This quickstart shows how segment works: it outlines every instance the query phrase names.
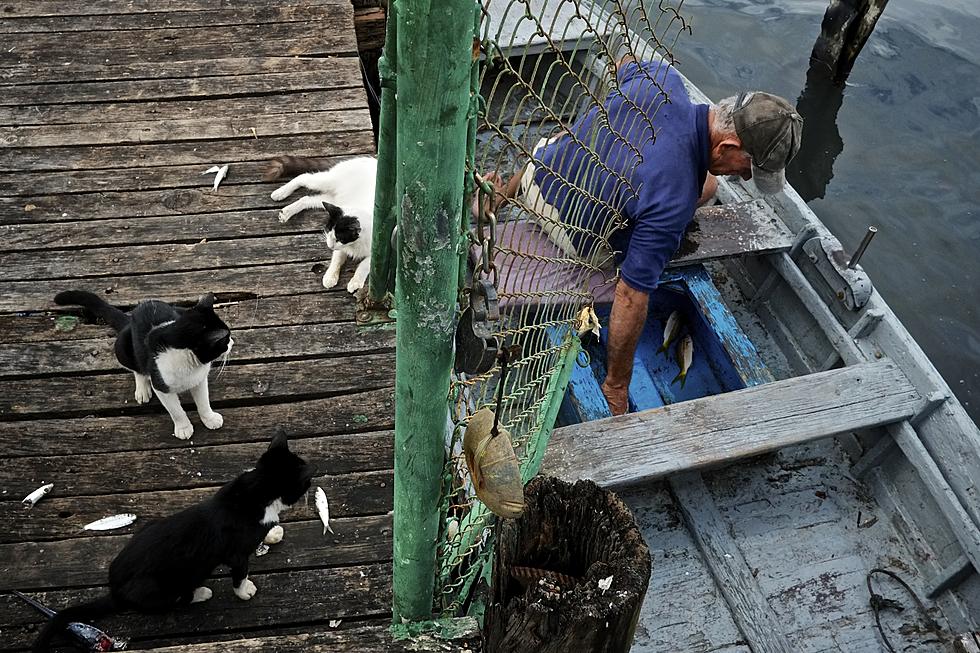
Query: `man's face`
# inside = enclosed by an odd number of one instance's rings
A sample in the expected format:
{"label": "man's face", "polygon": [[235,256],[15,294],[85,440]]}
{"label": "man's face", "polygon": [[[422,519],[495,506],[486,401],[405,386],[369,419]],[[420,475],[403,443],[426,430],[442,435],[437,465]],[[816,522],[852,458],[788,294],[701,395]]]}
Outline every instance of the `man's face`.
{"label": "man's face", "polygon": [[751,178],[751,156],[741,148],[741,143],[733,140],[729,140],[721,143],[712,149],[709,171],[716,176],[737,175],[747,182]]}

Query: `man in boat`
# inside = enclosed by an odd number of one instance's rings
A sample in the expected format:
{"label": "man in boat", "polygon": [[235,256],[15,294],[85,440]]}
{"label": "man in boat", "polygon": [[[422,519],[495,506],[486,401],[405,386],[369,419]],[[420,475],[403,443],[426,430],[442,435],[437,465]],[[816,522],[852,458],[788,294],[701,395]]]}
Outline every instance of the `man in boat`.
{"label": "man in boat", "polygon": [[495,172],[485,178],[495,186],[496,203],[518,196],[551,241],[567,254],[599,266],[615,264],[619,269],[608,330],[607,375],[601,388],[613,415],[625,413],[635,350],[647,316],[649,294],[656,288],[664,268],[678,247],[697,207],[712,199],[718,186],[715,175],[737,175],[746,180],[752,179],[761,192],[772,195],[783,188],[785,167],[799,149],[803,120],[787,100],[764,92],[743,93],[711,105],[692,104],[679,74],[664,62],[639,62],[627,56],[616,67],[617,85],[600,107],[594,106],[567,131],[537,144],[534,160],[506,183]]}

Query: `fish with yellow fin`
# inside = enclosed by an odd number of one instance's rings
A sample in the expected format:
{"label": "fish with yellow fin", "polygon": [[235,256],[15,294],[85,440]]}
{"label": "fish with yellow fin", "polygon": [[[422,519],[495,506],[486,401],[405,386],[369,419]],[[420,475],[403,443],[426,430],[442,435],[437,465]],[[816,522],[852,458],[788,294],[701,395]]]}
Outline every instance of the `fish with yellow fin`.
{"label": "fish with yellow fin", "polygon": [[679,311],[675,310],[669,316],[664,328],[663,343],[656,353],[662,353],[666,352],[670,345],[680,332],[682,324],[682,317]]}
{"label": "fish with yellow fin", "polygon": [[495,416],[493,411],[485,407],[479,410],[472,416],[464,434],[463,445],[465,458],[477,496],[494,514],[506,518],[516,518],[523,512],[524,506],[523,484],[518,460],[513,448],[510,433],[499,426],[496,438],[492,434]]}
{"label": "fish with yellow fin", "polygon": [[676,377],[671,381],[671,385],[679,380],[683,389],[687,374],[692,362],[693,356],[693,340],[689,334],[682,339],[678,345],[676,354],[680,371]]}

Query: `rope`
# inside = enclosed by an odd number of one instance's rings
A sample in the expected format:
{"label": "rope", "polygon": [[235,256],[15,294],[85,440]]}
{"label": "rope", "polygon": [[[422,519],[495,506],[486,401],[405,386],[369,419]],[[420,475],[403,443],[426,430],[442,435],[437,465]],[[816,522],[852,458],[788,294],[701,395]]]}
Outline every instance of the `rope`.
{"label": "rope", "polygon": [[897,653],[887,637],[881,622],[880,611],[884,609],[891,609],[900,612],[904,611],[904,607],[898,601],[884,597],[873,590],[871,579],[874,574],[883,574],[898,582],[905,591],[911,596],[923,618],[926,628],[936,634],[941,643],[944,639],[940,625],[930,616],[927,609],[915,591],[900,577],[894,572],[880,568],[874,568],[867,573],[866,582],[870,596],[869,602],[873,612],[877,629],[884,644],[890,653]]}

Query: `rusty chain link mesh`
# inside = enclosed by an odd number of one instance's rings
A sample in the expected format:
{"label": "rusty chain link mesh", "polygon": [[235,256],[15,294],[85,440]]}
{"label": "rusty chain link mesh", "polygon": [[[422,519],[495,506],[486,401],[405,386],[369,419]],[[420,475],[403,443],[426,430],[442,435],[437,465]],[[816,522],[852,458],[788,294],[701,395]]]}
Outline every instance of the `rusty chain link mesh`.
{"label": "rusty chain link mesh", "polygon": [[[591,2],[587,0],[483,0],[479,32],[479,74],[473,89],[480,92],[475,144],[467,158],[471,184],[483,190],[473,212],[470,265],[473,275],[489,278],[497,287],[502,311],[495,331],[503,346],[519,346],[519,355],[508,367],[502,402],[497,410],[500,363],[482,375],[455,374],[451,386],[450,424],[447,428],[447,461],[443,478],[442,522],[437,547],[436,611],[446,615],[465,613],[473,585],[487,571],[494,517],[475,496],[462,452],[462,438],[468,420],[480,407],[489,406],[498,412],[501,426],[509,430],[521,464],[525,483],[534,473],[533,454],[549,435],[561,395],[556,380],[561,368],[579,354],[575,325],[582,308],[592,306],[596,292],[616,282],[609,235],[623,224],[617,208],[599,200],[590,188],[586,166],[609,171],[617,187],[611,196],[636,194],[629,177],[646,139],[653,139],[657,109],[668,100],[662,89],[652,106],[630,112],[633,122],[618,130],[610,127],[605,99],[616,97],[637,110],[618,90],[614,66],[625,57],[673,64],[672,48],[678,36],[691,29],[679,12],[681,3]],[[551,171],[574,195],[597,202],[607,217],[598,224],[591,211],[561,215],[560,224],[541,202],[522,191],[494,211],[492,205],[501,197],[494,190],[495,174],[505,181],[522,172],[526,163]],[[588,164],[578,173],[560,175],[561,160],[550,169],[537,155],[538,143],[561,134],[588,150]],[[598,155],[594,146],[600,136],[624,143],[633,160],[613,171]],[[596,112],[593,133],[570,133],[574,120],[588,111]],[[461,288],[461,304],[466,305],[467,287]],[[657,73],[645,73],[658,88]],[[569,245],[571,238],[588,245]],[[493,245],[485,258],[481,250]]]}

